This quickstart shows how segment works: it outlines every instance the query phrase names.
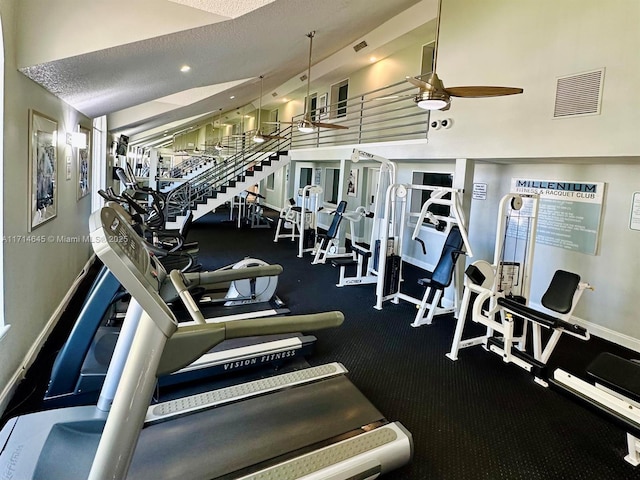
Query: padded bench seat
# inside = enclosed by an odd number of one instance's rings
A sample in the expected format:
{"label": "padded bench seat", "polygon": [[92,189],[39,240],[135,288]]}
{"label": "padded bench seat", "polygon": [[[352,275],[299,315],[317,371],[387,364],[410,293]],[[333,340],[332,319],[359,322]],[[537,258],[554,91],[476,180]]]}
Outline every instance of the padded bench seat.
{"label": "padded bench seat", "polygon": [[587,330],[581,326],[570,323],[543,312],[538,311],[532,308],[522,304],[514,300],[504,297],[500,297],[498,300],[498,304],[518,315],[525,317],[550,328],[558,328],[560,327],[567,331],[581,335],[586,334]]}
{"label": "padded bench seat", "polygon": [[622,358],[607,352],[600,354],[587,368],[587,372],[594,380],[608,388],[622,394],[636,402],[640,402],[640,363]]}
{"label": "padded bench seat", "polygon": [[353,265],[357,265],[358,263],[357,261],[352,259],[353,258],[332,258],[331,260],[330,258],[331,264],[332,266],[337,267],[344,267]]}

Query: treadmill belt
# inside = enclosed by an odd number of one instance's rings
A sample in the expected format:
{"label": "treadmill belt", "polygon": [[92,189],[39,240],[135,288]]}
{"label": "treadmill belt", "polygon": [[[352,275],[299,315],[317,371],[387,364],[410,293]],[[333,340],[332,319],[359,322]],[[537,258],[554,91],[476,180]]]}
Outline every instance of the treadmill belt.
{"label": "treadmill belt", "polygon": [[129,473],[128,478],[152,479],[216,478],[240,471],[245,474],[253,470],[252,466],[329,439],[383,419],[382,415],[347,378],[341,376],[251,399],[146,427],[141,434]]}

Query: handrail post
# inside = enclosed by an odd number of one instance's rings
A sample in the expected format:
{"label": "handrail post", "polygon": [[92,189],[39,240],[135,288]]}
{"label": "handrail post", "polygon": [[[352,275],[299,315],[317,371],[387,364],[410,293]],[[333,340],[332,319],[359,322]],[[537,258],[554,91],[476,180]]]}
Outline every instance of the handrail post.
{"label": "handrail post", "polygon": [[362,135],[363,117],[364,113],[363,108],[364,103],[365,95],[360,96],[360,113],[359,117],[358,134],[358,144],[362,144]]}

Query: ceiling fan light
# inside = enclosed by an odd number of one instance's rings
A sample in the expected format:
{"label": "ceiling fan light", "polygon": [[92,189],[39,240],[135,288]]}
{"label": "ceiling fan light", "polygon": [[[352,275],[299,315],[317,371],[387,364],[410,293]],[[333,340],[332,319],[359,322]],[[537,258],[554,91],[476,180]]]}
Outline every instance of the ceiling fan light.
{"label": "ceiling fan light", "polygon": [[217,144],[213,147],[218,151],[224,150],[223,149],[224,147],[220,144]]}
{"label": "ceiling fan light", "polygon": [[316,131],[316,129],[315,125],[314,125],[308,121],[300,121],[297,127],[299,132],[304,133],[312,133]]}
{"label": "ceiling fan light", "polygon": [[255,134],[253,138],[253,142],[258,143],[263,143],[265,142],[265,138],[260,134]]}
{"label": "ceiling fan light", "polygon": [[448,106],[450,102],[450,98],[446,94],[437,92],[422,92],[415,96],[414,100],[418,107],[425,110],[439,110]]}

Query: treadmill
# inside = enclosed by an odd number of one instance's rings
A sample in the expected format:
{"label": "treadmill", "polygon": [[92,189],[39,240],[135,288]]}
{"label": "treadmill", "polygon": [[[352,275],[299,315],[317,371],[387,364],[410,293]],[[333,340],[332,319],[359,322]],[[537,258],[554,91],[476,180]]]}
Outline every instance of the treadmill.
{"label": "treadmill", "polygon": [[[97,405],[65,408],[34,413],[11,419],[0,432],[0,470],[6,479],[83,479],[164,478],[273,479],[338,480],[375,478],[410,461],[412,457],[412,437],[401,424],[389,422],[345,376],[346,370],[339,364],[324,365],[149,406],[158,375],[179,369],[223,339],[315,329],[338,326],[344,318],[340,312],[206,324],[195,302],[187,305],[197,325],[178,329],[174,315],[158,294],[157,264],[142,246],[138,238],[112,208],[105,207],[92,214],[90,221],[91,238],[96,253],[133,296],[130,308],[142,308],[132,345],[127,346],[119,342]],[[181,273],[174,270],[169,276],[178,289],[185,287]]]}
{"label": "treadmill", "polygon": [[[103,266],[93,284],[69,337],[56,357],[42,404],[45,409],[96,403],[117,341],[120,336],[124,313],[120,306],[128,296],[119,281],[107,267]],[[227,320],[241,321],[245,319],[284,314],[290,312],[275,294],[278,275],[283,271],[281,266],[255,263],[260,261],[246,259],[239,262],[243,268],[228,268],[215,271],[184,273],[190,291],[204,290],[205,298],[197,301],[208,322]],[[294,333],[226,340],[180,371],[159,378],[158,387],[166,387],[238,371],[268,366],[277,368],[290,361],[304,358],[314,351],[316,336]],[[161,285],[160,293],[165,302],[175,306],[182,303],[181,296],[162,270],[158,272]],[[131,225],[131,216],[117,202],[107,202],[119,215]],[[221,302],[215,300],[216,290],[227,290],[233,284],[226,299]],[[271,297],[269,302],[247,302],[252,295],[256,298]],[[179,318],[180,322],[191,319],[188,314]]]}
{"label": "treadmill", "polygon": [[[95,280],[73,328],[68,338],[56,357],[42,405],[47,409],[67,406],[94,404],[97,400],[124,321],[126,302],[120,299],[127,296],[120,283],[104,265]],[[268,366],[276,368],[291,360],[300,359],[312,353],[315,346],[316,336],[298,333],[258,336],[224,341],[188,366],[179,371],[159,378],[158,383],[160,387],[171,386],[238,371]],[[247,308],[244,315],[213,317],[214,312],[220,313],[220,308],[240,313],[237,307],[203,308],[198,302],[208,322],[224,320],[242,321],[246,319],[288,313],[287,308],[253,311],[251,318],[245,315],[252,310]],[[242,276],[254,271],[272,274],[282,267],[277,265],[263,266],[218,272],[217,277]],[[166,288],[167,278],[162,287],[163,298],[173,303],[181,302],[176,291]],[[181,326],[193,321],[189,318],[179,318]],[[213,272],[208,272],[208,278],[216,278]],[[193,278],[194,274],[185,274]]]}

